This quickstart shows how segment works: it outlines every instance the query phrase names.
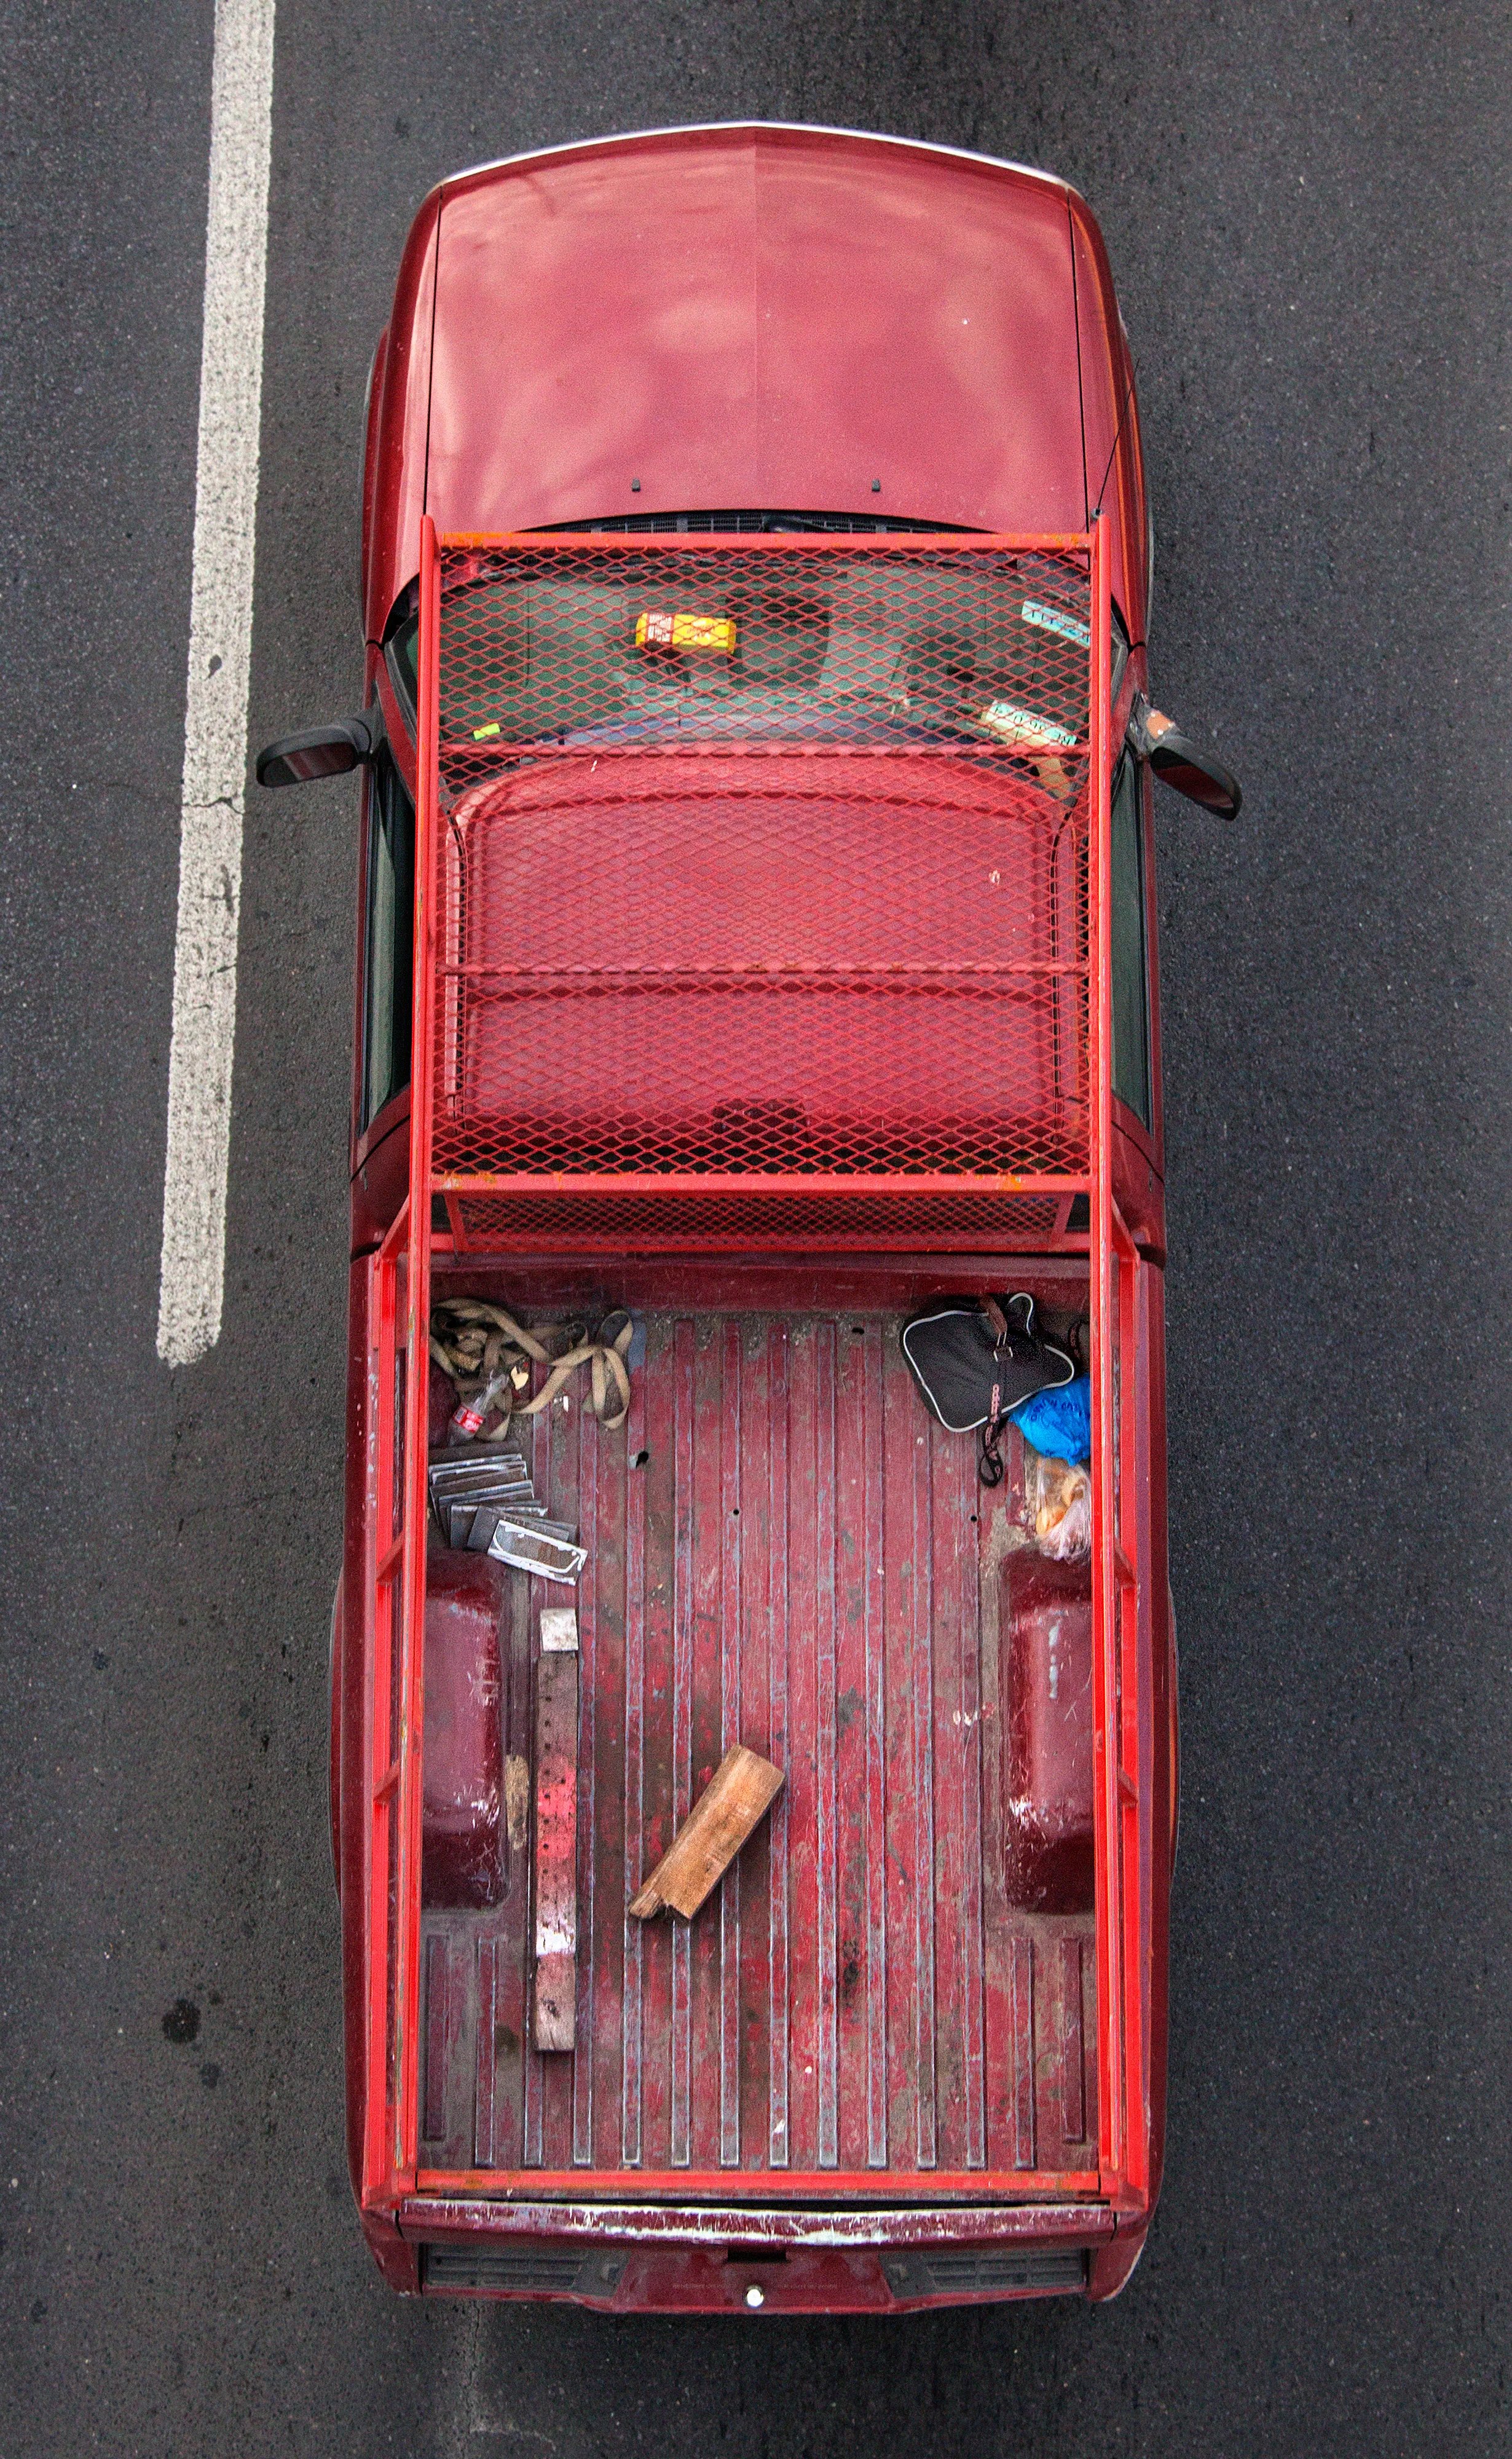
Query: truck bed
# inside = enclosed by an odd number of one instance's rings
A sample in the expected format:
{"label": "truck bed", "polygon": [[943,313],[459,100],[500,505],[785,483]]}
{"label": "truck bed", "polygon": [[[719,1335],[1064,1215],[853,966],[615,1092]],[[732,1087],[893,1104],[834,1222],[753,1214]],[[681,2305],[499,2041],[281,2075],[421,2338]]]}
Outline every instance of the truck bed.
{"label": "truck bed", "polygon": [[[525,1438],[538,1496],[579,1528],[590,1558],[579,1587],[577,2050],[540,2055],[529,2045],[529,1763],[538,1610],[568,1592],[508,1573],[499,1625],[500,1736],[505,1767],[497,1902],[477,1908],[422,1905],[420,2177],[476,2171],[570,2179],[575,2192],[668,2186],[795,2192],[807,2177],[890,2196],[970,2190],[1091,2191],[1099,2133],[1088,1704],[1081,1693],[1081,1634],[1091,1629],[1087,1574],[1044,1564],[1028,1543],[1021,1446],[1010,1438],[1006,1483],[992,1496],[977,1484],[974,1445],[932,1422],[903,1365],[894,1314],[765,1311],[650,1314],[627,1425],[608,1433],[576,1404],[554,1407]],[[787,1776],[774,1809],[694,1921],[629,1921],[625,1908],[728,1746],[739,1739],[774,1760]],[[1085,1852],[1075,1806],[1085,1755]]]}

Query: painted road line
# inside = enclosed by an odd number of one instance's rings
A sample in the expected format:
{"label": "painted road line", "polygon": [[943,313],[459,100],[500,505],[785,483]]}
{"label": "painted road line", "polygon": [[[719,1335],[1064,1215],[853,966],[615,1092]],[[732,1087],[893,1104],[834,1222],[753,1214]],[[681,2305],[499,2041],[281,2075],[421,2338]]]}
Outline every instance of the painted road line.
{"label": "painted road line", "polygon": [[192,1364],[215,1346],[221,1318],[259,456],[275,0],[216,0],[204,299],[177,933],[157,1351],[171,1367]]}

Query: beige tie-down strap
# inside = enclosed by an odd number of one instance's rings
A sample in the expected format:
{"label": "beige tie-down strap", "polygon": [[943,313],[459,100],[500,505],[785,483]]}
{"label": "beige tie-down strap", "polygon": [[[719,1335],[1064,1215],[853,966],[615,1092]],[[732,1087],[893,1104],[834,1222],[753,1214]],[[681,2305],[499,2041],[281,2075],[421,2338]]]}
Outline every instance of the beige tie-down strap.
{"label": "beige tie-down strap", "polygon": [[[455,1382],[462,1398],[484,1394],[489,1403],[486,1413],[502,1412],[501,1422],[486,1440],[498,1441],[507,1434],[512,1418],[530,1418],[544,1411],[585,1364],[591,1368],[590,1408],[608,1429],[621,1425],[628,1412],[632,1386],[626,1358],[634,1331],[629,1314],[610,1314],[596,1340],[572,1335],[572,1346],[556,1356],[548,1343],[562,1336],[563,1327],[547,1326],[533,1334],[501,1307],[469,1297],[439,1301],[432,1311],[429,1344],[431,1356]],[[547,1380],[534,1398],[521,1401],[519,1393],[528,1388],[530,1363],[549,1366]]]}

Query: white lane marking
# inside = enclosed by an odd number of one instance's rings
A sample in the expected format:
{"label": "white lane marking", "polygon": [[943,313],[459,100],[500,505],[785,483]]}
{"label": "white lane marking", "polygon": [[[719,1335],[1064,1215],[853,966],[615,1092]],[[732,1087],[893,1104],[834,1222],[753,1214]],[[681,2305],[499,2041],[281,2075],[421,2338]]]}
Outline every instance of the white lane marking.
{"label": "white lane marking", "polygon": [[172,1367],[193,1364],[215,1346],[221,1318],[259,456],[275,0],[216,0],[203,323],[176,954],[157,1352]]}

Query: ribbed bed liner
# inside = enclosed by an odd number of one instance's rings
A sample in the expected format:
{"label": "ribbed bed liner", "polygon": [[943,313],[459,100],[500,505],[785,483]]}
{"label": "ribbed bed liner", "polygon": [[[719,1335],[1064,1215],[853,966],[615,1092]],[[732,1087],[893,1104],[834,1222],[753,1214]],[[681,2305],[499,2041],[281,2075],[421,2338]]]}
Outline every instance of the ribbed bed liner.
{"label": "ribbed bed liner", "polygon": [[[973,1444],[934,1426],[910,1385],[892,1315],[652,1314],[628,1426],[610,1435],[574,1408],[537,1422],[534,1474],[555,1515],[579,1524],[590,1560],[577,1597],[581,1655],[577,2053],[540,2057],[528,2045],[528,1826],[516,1798],[502,1902],[490,1911],[423,1915],[421,2170],[636,2173],[642,2183],[724,2172],[791,2185],[805,2174],[875,2175],[879,2192],[970,2172],[1012,2182],[1096,2168],[1098,2061],[1092,1912],[1028,1913],[1008,1901],[1006,1564],[1023,1500],[1018,1445],[996,1498],[977,1486]],[[788,1776],[774,1811],[693,1923],[628,1922],[624,1908],[727,1746],[738,1738],[772,1758]],[[504,1616],[505,1752],[529,1757],[536,1615],[555,1596],[517,1574]]]}

